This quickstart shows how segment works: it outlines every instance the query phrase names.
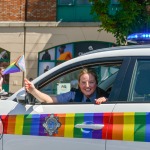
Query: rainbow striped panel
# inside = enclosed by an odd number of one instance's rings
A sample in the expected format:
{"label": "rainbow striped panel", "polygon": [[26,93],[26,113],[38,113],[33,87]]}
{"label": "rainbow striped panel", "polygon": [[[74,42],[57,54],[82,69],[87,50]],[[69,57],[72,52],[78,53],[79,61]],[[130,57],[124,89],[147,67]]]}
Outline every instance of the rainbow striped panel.
{"label": "rainbow striped panel", "polygon": [[[52,135],[51,136],[64,137],[71,138],[80,138],[99,139],[120,140],[127,141],[131,141],[150,142],[150,112],[135,112],[137,113],[132,112],[129,112],[125,113],[79,113],[73,114],[75,113],[65,114],[54,114],[54,116],[58,118],[60,125],[57,132]],[[4,134],[24,135],[41,136],[50,136],[50,135],[49,134],[45,129],[43,125],[48,117],[52,115],[50,114],[34,114],[24,115],[20,114],[22,115],[4,115],[0,116],[1,119],[3,123],[4,129]],[[84,124],[82,123],[91,124],[102,124],[105,126],[100,130],[85,129],[75,128],[76,123],[77,124]]]}

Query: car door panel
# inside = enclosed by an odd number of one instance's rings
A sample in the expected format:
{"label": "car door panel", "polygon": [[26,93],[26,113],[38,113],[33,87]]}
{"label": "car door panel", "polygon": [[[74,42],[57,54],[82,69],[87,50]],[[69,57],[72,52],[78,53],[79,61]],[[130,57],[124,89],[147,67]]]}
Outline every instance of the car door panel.
{"label": "car door panel", "polygon": [[150,95],[149,84],[149,74],[150,58],[149,56],[143,57],[144,56],[136,57],[136,56],[131,58],[131,62],[127,70],[127,74],[126,74],[120,94],[120,95],[117,100],[119,101],[115,101],[112,103],[116,103],[111,118],[113,128],[112,129],[113,131],[111,132],[108,130],[112,135],[112,138],[108,138],[106,146],[106,150],[114,149],[115,150],[122,150],[127,149],[138,150],[145,149],[143,150],[148,150],[150,146],[150,100],[149,93]]}
{"label": "car door panel", "polygon": [[[118,150],[130,149],[135,150],[142,150],[140,149],[148,150],[150,146],[150,110],[149,112],[150,104],[148,103],[136,103],[131,103],[127,104],[123,103],[124,104],[116,104],[111,117],[113,128],[112,126],[112,130],[111,135],[112,133],[112,137],[110,140],[108,137],[106,149],[109,150],[111,149]],[[110,130],[107,131],[110,132]]]}
{"label": "car door panel", "polygon": [[[4,133],[3,140],[4,140],[3,144],[4,150],[10,150],[8,149],[15,150],[20,149],[24,150],[28,149],[29,150],[34,148],[38,150],[42,148],[43,149],[51,148],[54,149],[79,149],[83,148],[97,150],[96,148],[105,149],[105,142],[107,129],[109,122],[110,118],[109,118],[115,104],[104,104],[100,105],[90,104],[85,104],[79,105],[81,104],[63,105],[28,105],[24,106],[20,104],[15,105],[9,110],[4,110],[0,112],[1,116],[4,126]],[[77,126],[81,124],[83,126]],[[9,112],[5,114],[5,112]]]}

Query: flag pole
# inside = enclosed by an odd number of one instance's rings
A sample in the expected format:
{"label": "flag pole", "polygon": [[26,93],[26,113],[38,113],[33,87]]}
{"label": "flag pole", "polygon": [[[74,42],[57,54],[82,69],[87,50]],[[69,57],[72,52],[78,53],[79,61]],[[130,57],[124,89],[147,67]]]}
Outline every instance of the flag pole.
{"label": "flag pole", "polygon": [[[23,50],[24,56],[24,60],[26,60],[25,57],[26,45],[26,28],[24,23],[24,52]],[[26,72],[27,71],[23,72],[23,77],[22,84],[22,88],[24,85],[24,79],[26,76]]]}
{"label": "flag pole", "polygon": [[[25,22],[24,25],[24,62],[26,59],[25,60],[26,56],[25,58],[26,54],[25,56],[26,52],[26,31]],[[23,71],[22,87],[24,86],[24,78],[26,78],[26,69],[24,73]],[[26,90],[25,91],[25,103],[27,103],[27,94],[28,94]],[[26,21],[26,16],[25,19]]]}

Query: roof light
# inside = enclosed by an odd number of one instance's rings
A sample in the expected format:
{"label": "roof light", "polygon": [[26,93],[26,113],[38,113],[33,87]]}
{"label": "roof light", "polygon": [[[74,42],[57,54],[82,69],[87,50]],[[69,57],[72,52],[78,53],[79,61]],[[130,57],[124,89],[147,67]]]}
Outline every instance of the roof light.
{"label": "roof light", "polygon": [[141,43],[139,44],[143,43],[147,43],[145,44],[150,43],[150,33],[135,33],[130,35],[127,37],[127,42],[132,42],[132,41],[137,43]]}

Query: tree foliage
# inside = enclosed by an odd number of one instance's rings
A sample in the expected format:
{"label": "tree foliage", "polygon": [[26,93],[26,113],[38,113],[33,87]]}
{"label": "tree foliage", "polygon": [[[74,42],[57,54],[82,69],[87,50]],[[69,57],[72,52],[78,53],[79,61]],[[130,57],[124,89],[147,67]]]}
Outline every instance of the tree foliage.
{"label": "tree foliage", "polygon": [[[148,32],[150,25],[150,15],[147,10],[147,6],[150,5],[150,0],[118,0],[118,4],[115,5],[111,4],[111,0],[89,0],[91,1],[93,5],[92,6],[91,13],[96,15],[101,22],[99,31],[104,30],[113,34],[116,39],[116,43],[119,45],[125,45],[127,36],[130,34],[138,32]],[[111,13],[112,6],[116,6],[117,10],[116,9],[115,13]]]}

